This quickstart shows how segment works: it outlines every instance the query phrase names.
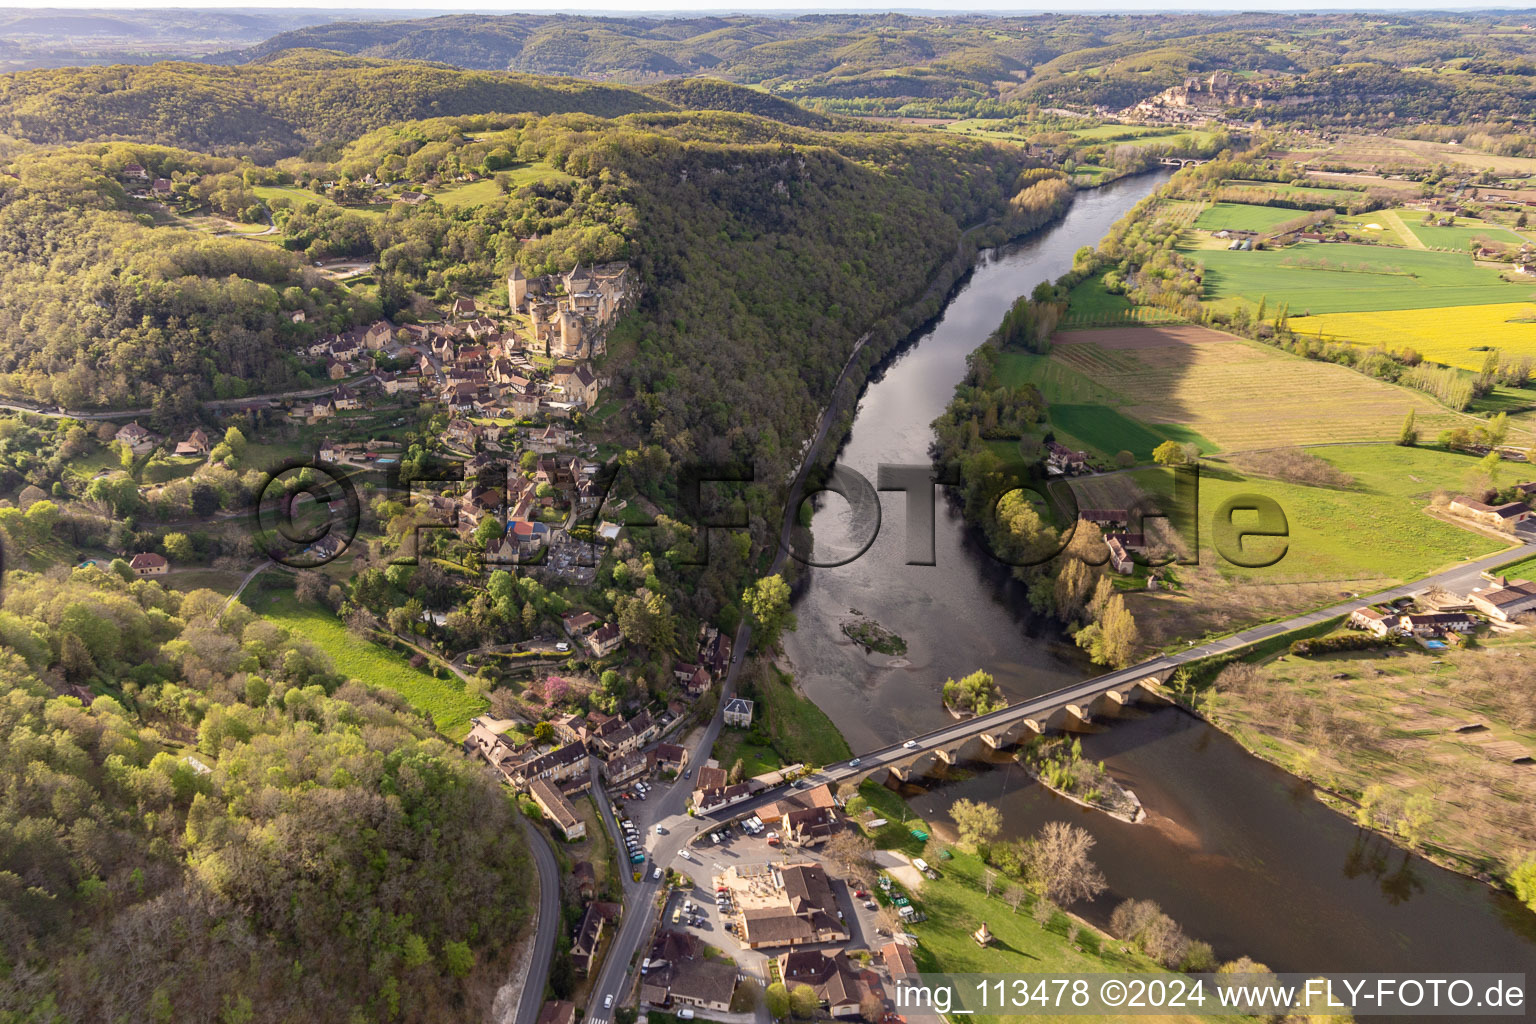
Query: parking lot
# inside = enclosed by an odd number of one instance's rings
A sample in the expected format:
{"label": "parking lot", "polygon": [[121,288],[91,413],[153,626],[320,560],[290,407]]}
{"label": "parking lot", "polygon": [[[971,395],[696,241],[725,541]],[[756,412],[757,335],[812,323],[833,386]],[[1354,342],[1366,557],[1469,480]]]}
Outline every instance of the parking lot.
{"label": "parking lot", "polygon": [[[738,952],[749,958],[755,954],[740,949],[716,920],[713,879],[730,867],[773,863],[810,861],[822,864],[826,868],[845,921],[849,923],[850,940],[837,945],[875,949],[892,940],[889,935],[881,936],[878,903],[874,910],[863,905],[871,899],[857,899],[840,866],[822,858],[815,849],[785,848],[768,845],[769,828],[758,836],[746,835],[738,828],[721,826],[710,831],[726,833],[718,845],[708,838],[708,831],[688,848],[691,860],[675,860],[671,866],[694,880],[699,899],[689,896],[696,905],[701,899],[709,904],[706,919],[712,925],[714,938],[724,938],[733,956]],[[868,888],[873,879],[860,879]],[[666,920],[670,923],[670,909]]]}

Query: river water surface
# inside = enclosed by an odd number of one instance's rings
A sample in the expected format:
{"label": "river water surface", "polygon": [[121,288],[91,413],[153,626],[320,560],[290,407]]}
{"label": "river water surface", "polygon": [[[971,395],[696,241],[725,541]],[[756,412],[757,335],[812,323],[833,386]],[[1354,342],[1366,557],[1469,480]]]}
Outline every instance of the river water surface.
{"label": "river water surface", "polygon": [[[1536,970],[1536,917],[1513,900],[1390,846],[1317,802],[1305,784],[1248,754],[1223,734],[1177,709],[1133,713],[1083,740],[1084,756],[1100,761],[1141,796],[1150,820],[1133,826],[1083,809],[1033,784],[1018,767],[1005,764],[933,786],[911,798],[919,813],[938,821],[957,798],[985,799],[1003,809],[1007,834],[1026,837],[1050,819],[1076,821],[1096,835],[1094,858],[1107,876],[1111,891],[1074,909],[1101,923],[1125,896],[1156,899],[1193,937],[1211,942],[1224,959],[1246,953],[1280,971]],[[1015,586],[969,538],[958,515],[939,501],[933,566],[907,566],[904,497],[895,492],[881,494],[882,526],[869,552],[844,566],[811,570],[796,603],[800,629],[786,636],[785,648],[801,686],[832,718],[856,751],[949,723],[938,701],[943,681],[984,667],[1012,700],[1045,692],[1094,673],[1076,649],[1031,623]],[[995,328],[1010,303],[1041,281],[1066,273],[1078,247],[1095,244],[1121,215],[1166,178],[1157,173],[1079,194],[1065,218],[1023,243],[984,253],[937,319],[911,339],[865,390],[839,462],[875,481],[879,464],[928,462],[931,427],[965,374],[965,358]],[[901,634],[910,648],[903,659],[866,654],[843,636],[838,625],[856,611]],[[841,498],[829,497],[812,519],[819,561],[850,549],[851,509]]]}

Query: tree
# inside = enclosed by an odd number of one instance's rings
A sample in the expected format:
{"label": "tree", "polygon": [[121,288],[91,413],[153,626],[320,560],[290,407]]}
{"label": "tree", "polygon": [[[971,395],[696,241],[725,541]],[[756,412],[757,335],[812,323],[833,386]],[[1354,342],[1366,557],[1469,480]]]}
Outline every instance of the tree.
{"label": "tree", "polygon": [[790,589],[780,575],[776,574],[759,579],[743,593],[743,602],[753,624],[753,646],[762,650],[769,650],[776,647],[784,630],[794,630],[796,626],[795,616],[790,609]]}
{"label": "tree", "polygon": [[1418,440],[1418,432],[1415,425],[1415,411],[1410,409],[1406,417],[1399,437],[1398,444],[1404,446],[1415,446]]}
{"label": "tree", "polygon": [[473,970],[476,960],[475,954],[464,941],[452,941],[445,944],[443,951],[444,966],[453,977],[464,978]]}
{"label": "tree", "polygon": [[174,561],[186,561],[192,559],[194,555],[194,548],[186,534],[178,532],[166,533],[162,539],[162,546],[166,556]]}
{"label": "tree", "polygon": [[764,998],[765,1006],[772,1017],[776,1019],[782,1019],[789,1014],[791,1006],[790,996],[786,985],[782,982],[774,982],[767,987]]}
{"label": "tree", "polygon": [[1153,459],[1157,464],[1165,466],[1176,466],[1185,464],[1187,460],[1185,450],[1181,445],[1174,441],[1168,440],[1158,445],[1153,452]]}
{"label": "tree", "polygon": [[881,1020],[885,1014],[885,1003],[883,999],[872,991],[867,991],[860,1001],[860,1013],[866,1021],[872,1022]]}
{"label": "tree", "polygon": [[226,431],[222,442],[228,446],[232,454],[237,457],[243,457],[246,451],[247,440],[238,427],[232,425]]}
{"label": "tree", "polygon": [[859,830],[853,827],[844,827],[830,838],[824,848],[824,854],[839,865],[851,876],[857,877],[875,867],[873,842]]}
{"label": "tree", "polygon": [[1027,846],[1026,868],[1029,879],[1048,899],[1061,905],[1092,900],[1107,887],[1104,876],[1087,856],[1096,842],[1084,828],[1064,822],[1056,821],[1047,823]]}
{"label": "tree", "polygon": [[791,1011],[795,1017],[806,1020],[812,1019],[820,1005],[820,1001],[814,988],[807,984],[797,984],[789,993]]}
{"label": "tree", "polygon": [[1134,454],[1127,450],[1120,450],[1115,455],[1114,460],[1117,466],[1121,468],[1129,468],[1134,466],[1137,460]]}
{"label": "tree", "polygon": [[1092,574],[1085,562],[1078,558],[1069,557],[1065,561],[1055,580],[1054,594],[1057,616],[1065,622],[1075,617],[1081,611],[1083,603],[1094,583]]}
{"label": "tree", "polygon": [[978,670],[958,680],[950,679],[945,682],[942,690],[944,703],[952,708],[981,715],[1007,705],[999,688],[991,675],[983,670]]}
{"label": "tree", "polygon": [[1027,896],[1027,890],[1021,886],[1008,886],[1003,893],[1003,899],[1011,908],[1014,914],[1017,914],[1020,906]]}
{"label": "tree", "polygon": [[1002,824],[1001,815],[997,808],[985,802],[960,799],[951,806],[950,815],[956,824],[961,842],[974,846],[989,842],[999,834]]}
{"label": "tree", "polygon": [[477,526],[473,534],[475,545],[482,550],[503,535],[504,529],[500,521],[493,516],[486,516]]}
{"label": "tree", "polygon": [[1509,875],[1509,881],[1517,897],[1531,909],[1536,912],[1536,853],[1528,855]]}
{"label": "tree", "polygon": [[558,738],[553,724],[544,720],[535,724],[532,733],[533,738],[537,743],[546,744],[553,743]]}
{"label": "tree", "polygon": [[738,758],[732,766],[728,773],[728,783],[734,785],[740,783],[744,777],[745,768],[744,759]]}
{"label": "tree", "polygon": [[1120,669],[1134,663],[1136,648],[1140,642],[1139,630],[1121,595],[1115,594],[1105,605],[1099,621],[1102,630],[1104,663]]}

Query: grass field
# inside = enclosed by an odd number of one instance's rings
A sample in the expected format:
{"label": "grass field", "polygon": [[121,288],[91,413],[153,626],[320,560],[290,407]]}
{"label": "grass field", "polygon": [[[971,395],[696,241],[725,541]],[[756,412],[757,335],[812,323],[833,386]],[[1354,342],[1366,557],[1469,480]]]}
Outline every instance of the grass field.
{"label": "grass field", "polygon": [[[1311,658],[1285,657],[1263,664],[1251,678],[1237,678],[1218,690],[1209,709],[1220,725],[1251,750],[1291,772],[1356,800],[1368,786],[1386,786],[1387,825],[1409,796],[1431,799],[1433,810],[1421,839],[1427,852],[1462,869],[1498,873],[1536,845],[1536,771],[1512,761],[1518,754],[1536,755],[1536,720],[1530,713],[1530,697],[1536,693],[1536,671],[1529,634],[1505,638],[1482,637],[1475,648],[1428,653],[1409,646],[1399,653],[1359,652]],[[1457,729],[1476,722],[1484,728],[1460,734]],[[1327,742],[1322,737],[1348,737],[1348,742]]]}
{"label": "grass field", "polygon": [[[1471,420],[1440,407],[1429,396],[1368,378],[1342,366],[1303,359],[1203,327],[1173,326],[1071,331],[1058,335],[1049,357],[1006,355],[1001,370],[1009,384],[1032,379],[1053,404],[1104,404],[1158,433],[1199,444],[1205,451],[1229,451],[1333,441],[1394,439],[1411,408],[1426,435]],[[1080,439],[1099,447],[1095,431]],[[1074,434],[1083,414],[1071,414]]]}
{"label": "grass field", "polygon": [[1223,183],[1224,187],[1232,187],[1262,190],[1278,196],[1329,203],[1348,202],[1362,197],[1362,193],[1354,190],[1321,186],[1300,186],[1284,183],[1231,180]]}
{"label": "grass field", "polygon": [[757,697],[763,706],[758,712],[766,714],[767,727],[775,748],[785,761],[825,766],[851,756],[852,752],[846,741],[827,715],[813,702],[796,691],[791,677],[774,667],[757,689]]}
{"label": "grass field", "polygon": [[[1311,452],[1354,478],[1348,489],[1308,486],[1243,473],[1222,462],[1202,463],[1199,490],[1200,560],[1230,577],[1267,582],[1389,580],[1406,582],[1460,561],[1500,550],[1500,542],[1430,516],[1424,512],[1436,490],[1460,490],[1476,459],[1442,451],[1386,445],[1315,448]],[[1286,555],[1272,567],[1245,569],[1220,560],[1212,545],[1211,516],[1229,499],[1253,493],[1277,501],[1287,518],[1289,539],[1252,538],[1244,550],[1271,554],[1284,544]],[[1081,506],[1122,507],[1138,494],[1153,495],[1166,507],[1171,522],[1188,540],[1190,510],[1171,505],[1171,473],[1146,468],[1118,476],[1074,482]]]}
{"label": "grass field", "polygon": [[[955,851],[952,859],[938,862],[940,877],[924,881],[915,897],[928,920],[909,927],[921,940],[913,952],[919,971],[938,973],[1016,974],[1023,972],[1077,974],[1099,972],[1161,974],[1165,970],[1139,952],[1120,952],[1123,944],[1079,921],[1076,946],[1068,941],[1068,929],[1075,921],[1058,910],[1042,926],[1032,916],[1033,899],[1025,899],[1016,912],[1003,899],[1003,885],[988,898],[982,879],[987,867],[973,854]],[[995,939],[988,947],[980,947],[970,934],[984,921]],[[980,1022],[1034,1019],[1027,1016],[988,1016],[978,1013],[962,1019]],[[1155,1019],[1166,1022],[1231,1019],[1206,1016],[1160,1015]],[[1073,1016],[1074,1021],[1121,1021],[1124,1016]]]}
{"label": "grass field", "polygon": [[244,603],[261,616],[311,640],[330,656],[338,673],[403,694],[412,706],[429,713],[438,731],[457,741],[469,732],[469,719],[487,710],[488,701],[468,693],[458,677],[440,679],[423,670],[413,668],[404,657],[387,648],[360,640],[329,612],[300,604],[289,589],[265,589],[243,595]]}
{"label": "grass field", "polygon": [[1536,295],[1536,280],[1531,284],[1504,282],[1496,270],[1475,265],[1469,255],[1352,244],[1330,244],[1248,252],[1201,250],[1193,257],[1205,266],[1204,293],[1208,303],[1219,309],[1230,309],[1241,301],[1255,307],[1264,296],[1271,310],[1286,301],[1293,316],[1354,311],[1401,310],[1525,301]]}
{"label": "grass field", "polygon": [[1372,135],[1343,135],[1323,148],[1306,151],[1317,156],[1316,163],[1373,170],[1380,168],[1429,168],[1441,163],[1513,174],[1530,174],[1536,171],[1536,159],[1489,154],[1466,146],[1428,141],[1390,138]]}
{"label": "grass field", "polygon": [[1264,232],[1280,224],[1303,216],[1304,212],[1285,208],[1219,202],[1202,212],[1195,220],[1194,226],[1206,231],[1237,230]]}
{"label": "grass field", "polygon": [[1141,461],[1150,461],[1154,448],[1168,440],[1192,444],[1207,452],[1215,451],[1215,445],[1191,429],[1178,424],[1167,423],[1151,426],[1126,417],[1113,408],[1098,404],[1089,405],[1059,404],[1050,406],[1049,414],[1051,426],[1058,432],[1109,457],[1122,450],[1129,450]]}
{"label": "grass field", "polygon": [[1411,214],[1404,214],[1404,220],[1409,230],[1428,247],[1464,251],[1469,249],[1475,241],[1486,240],[1495,243],[1518,244],[1523,240],[1512,231],[1497,224],[1459,219],[1455,225],[1443,227],[1423,224],[1411,219]]}
{"label": "grass field", "polygon": [[[313,202],[323,205],[338,205],[328,196],[293,186],[253,186],[252,191],[265,200],[282,199],[290,200],[296,205],[301,205],[305,202]],[[356,213],[367,215],[382,215],[390,208],[386,203],[377,205],[347,206],[343,208]]]}
{"label": "grass field", "polygon": [[432,194],[432,198],[440,204],[451,209],[457,209],[480,205],[497,199],[502,193],[499,185],[495,179],[486,178],[477,181],[453,185]]}
{"label": "grass field", "polygon": [[499,179],[505,177],[514,189],[531,183],[548,181],[561,182],[575,181],[573,177],[542,161],[522,165],[498,172],[494,177],[485,178],[472,182],[451,185],[430,194],[431,198],[440,204],[451,209],[458,209],[481,205],[494,201],[502,195]]}
{"label": "grass field", "polygon": [[1422,310],[1397,310],[1335,313],[1291,319],[1291,328],[1302,335],[1322,334],[1327,337],[1393,351],[1411,347],[1428,360],[1480,371],[1488,348],[1498,348],[1505,356],[1536,355],[1536,301],[1447,307],[1435,310],[1431,317]]}

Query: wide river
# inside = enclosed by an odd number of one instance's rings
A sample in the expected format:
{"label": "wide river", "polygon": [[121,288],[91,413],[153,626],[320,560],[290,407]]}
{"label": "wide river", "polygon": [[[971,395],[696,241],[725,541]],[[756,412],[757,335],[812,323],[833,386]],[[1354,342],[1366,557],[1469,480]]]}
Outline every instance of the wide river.
{"label": "wide river", "polygon": [[[1049,820],[1074,820],[1096,835],[1094,858],[1107,876],[1111,891],[1074,909],[1101,923],[1125,896],[1154,899],[1194,937],[1211,942],[1223,959],[1247,954],[1280,971],[1536,970],[1536,917],[1511,898],[1437,867],[1362,831],[1315,800],[1306,784],[1251,756],[1220,732],[1178,709],[1162,709],[1122,719],[1083,740],[1084,752],[1137,791],[1150,815],[1134,826],[1083,809],[1039,787],[1009,763],[912,794],[915,809],[938,821],[957,798],[984,799],[1002,808],[1008,835],[1027,836]],[[1071,645],[1029,623],[1017,590],[968,537],[959,516],[939,501],[933,567],[906,565],[904,497],[883,492],[881,529],[868,553],[841,567],[814,569],[796,602],[799,627],[784,643],[800,685],[832,718],[856,751],[947,724],[938,694],[944,681],[984,667],[1013,700],[1058,688],[1094,671]],[[932,427],[965,372],[965,360],[1019,295],[1067,271],[1077,248],[1097,243],[1114,221],[1166,178],[1157,173],[1079,194],[1066,218],[1023,243],[984,253],[935,322],[916,334],[866,388],[839,462],[875,481],[880,463],[926,463]],[[903,660],[863,654],[837,628],[855,609],[905,637],[910,649]],[[851,509],[841,498],[829,497],[812,519],[819,561],[848,548]]]}

